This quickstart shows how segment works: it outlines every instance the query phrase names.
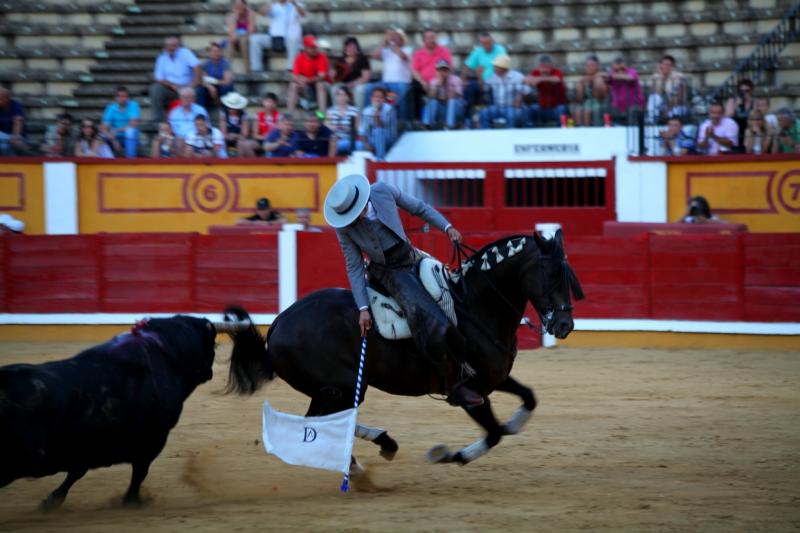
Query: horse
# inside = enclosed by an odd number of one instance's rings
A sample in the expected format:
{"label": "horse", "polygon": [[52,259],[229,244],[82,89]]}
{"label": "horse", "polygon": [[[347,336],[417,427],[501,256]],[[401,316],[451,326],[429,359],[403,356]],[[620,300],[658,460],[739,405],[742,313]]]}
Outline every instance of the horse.
{"label": "horse", "polygon": [[[559,229],[552,239],[544,239],[538,233],[505,237],[485,246],[470,256],[453,272],[449,283],[456,300],[457,328],[466,340],[467,353],[459,354],[475,372],[465,383],[484,398],[482,405],[461,407],[486,431],[485,436],[469,446],[453,452],[445,445],[434,446],[428,453],[428,460],[437,463],[468,464],[499,443],[503,436],[519,433],[532,415],[537,403],[533,389],[516,381],[510,375],[517,352],[516,335],[528,301],[532,303],[546,332],[565,339],[574,327],[570,292],[576,301],[584,296],[576,275],[567,261],[562,234]],[[228,392],[250,396],[277,375],[295,389],[311,398],[306,416],[323,416],[353,407],[361,341],[358,323],[358,310],[350,290],[330,288],[314,292],[299,300],[278,315],[264,339],[255,328],[243,308],[230,308],[225,312],[234,341],[230,362]],[[412,339],[385,340],[373,328],[368,332],[363,385],[358,402],[363,402],[369,385],[393,395],[418,396],[445,393],[444,385],[428,359],[417,354]],[[381,457],[391,461],[398,449],[396,441],[383,429],[358,424],[355,435],[379,445]],[[488,397],[495,390],[520,396],[522,404],[505,425],[497,421]],[[361,473],[360,464],[352,457],[351,472]]]}

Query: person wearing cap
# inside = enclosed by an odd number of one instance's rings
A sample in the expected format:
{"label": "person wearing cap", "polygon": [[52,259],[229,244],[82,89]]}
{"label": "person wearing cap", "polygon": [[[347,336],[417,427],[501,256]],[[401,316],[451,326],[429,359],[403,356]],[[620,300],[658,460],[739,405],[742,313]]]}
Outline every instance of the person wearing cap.
{"label": "person wearing cap", "polygon": [[537,91],[537,102],[529,107],[530,121],[533,126],[540,127],[545,126],[549,122],[557,126],[567,114],[567,105],[566,88],[562,71],[554,66],[551,56],[544,54],[540,57],[538,68],[533,69],[525,79],[525,83]]}
{"label": "person wearing cap", "polygon": [[427,127],[431,128],[443,122],[448,129],[454,129],[463,121],[465,104],[463,97],[463,86],[461,78],[453,74],[450,63],[443,59],[437,63],[437,74],[430,84],[426,102],[422,116],[422,123]]}
{"label": "person wearing cap", "polygon": [[632,67],[627,67],[623,56],[619,55],[614,59],[611,67],[607,74],[609,90],[611,95],[611,104],[612,112],[621,120],[629,124],[635,120],[635,115],[640,112],[644,104],[644,98],[637,71]]}
{"label": "person wearing cap", "polygon": [[270,202],[267,198],[263,197],[257,200],[254,214],[247,217],[240,218],[237,222],[237,224],[249,224],[272,225],[280,225],[287,221],[282,214],[276,210],[271,208]]}
{"label": "person wearing cap", "polygon": [[319,50],[316,39],[313,35],[308,35],[303,38],[304,49],[295,60],[293,68],[293,78],[290,84],[288,95],[287,108],[290,113],[295,112],[299,96],[311,99],[316,99],[318,110],[323,112],[327,109],[328,85],[330,81],[328,57]]}
{"label": "person wearing cap", "polygon": [[530,87],[524,83],[524,76],[521,72],[511,69],[511,58],[507,55],[500,55],[493,60],[494,74],[485,84],[491,93],[490,105],[481,110],[480,117],[480,127],[486,129],[498,125],[504,127],[516,127],[520,125],[524,117],[523,96],[530,93]]}
{"label": "person wearing cap", "polygon": [[249,38],[250,50],[250,71],[255,72],[263,72],[263,54],[265,48],[271,48],[274,53],[287,53],[287,70],[291,70],[293,64],[300,50],[302,41],[302,22],[307,13],[304,5],[297,0],[278,0],[264,5],[259,14],[269,20],[269,27],[266,33],[252,33]]}
{"label": "person wearing cap", "polygon": [[26,224],[22,221],[15,218],[9,214],[3,212],[0,216],[0,234],[7,233],[14,233],[19,234],[23,232]]}
{"label": "person wearing cap", "polygon": [[[366,276],[378,283],[393,296],[405,313],[418,351],[430,358],[434,366],[446,380],[450,399],[454,403],[465,405],[480,397],[457,381],[448,365],[448,355],[458,357],[464,354],[464,339],[423,287],[416,273],[416,266],[423,256],[410,243],[402,225],[398,208],[418,217],[434,227],[446,233],[455,242],[461,241],[461,234],[447,219],[431,206],[385,182],[370,184],[364,175],[354,174],[337,181],[327,194],[324,206],[325,220],[335,229],[343,254],[354,301],[359,310],[358,327],[362,336],[366,336],[372,326],[367,289]],[[369,259],[369,267],[365,267],[364,255]]]}
{"label": "person wearing cap", "polygon": [[412,49],[408,44],[408,40],[404,31],[399,28],[393,28],[386,31],[383,42],[380,47],[374,50],[372,54],[372,59],[379,60],[383,63],[381,81],[368,84],[365,89],[365,95],[368,99],[375,87],[382,86],[396,95],[397,115],[402,119],[409,119],[408,112],[409,108],[407,95],[412,82],[411,63]]}
{"label": "person wearing cap", "polygon": [[250,138],[250,120],[245,111],[249,100],[237,92],[230,92],[221,98],[222,107],[219,120],[220,130],[224,138],[229,153],[234,152],[241,157],[254,157],[258,142]]}
{"label": "person wearing cap", "polygon": [[364,92],[371,75],[371,70],[369,60],[362,50],[358,38],[349,36],[344,39],[342,56],[336,59],[330,74],[333,81],[331,88],[331,100],[335,102],[335,95],[339,87],[346,86],[354,96],[355,104],[360,110],[363,106],[365,98]]}

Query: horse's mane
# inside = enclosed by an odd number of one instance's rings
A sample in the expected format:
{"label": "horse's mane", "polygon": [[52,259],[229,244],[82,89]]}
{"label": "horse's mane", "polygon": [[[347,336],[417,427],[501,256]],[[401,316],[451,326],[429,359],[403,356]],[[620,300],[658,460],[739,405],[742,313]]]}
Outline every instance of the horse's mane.
{"label": "horse's mane", "polygon": [[[540,250],[545,257],[553,255],[553,252],[559,251],[561,255],[557,256],[559,260],[563,258],[563,250],[557,246],[555,239],[542,239],[537,241],[536,237],[532,234],[516,234],[502,237],[485,245],[463,259],[462,263],[454,268],[452,272],[462,274],[463,266],[468,263],[475,264],[475,262],[480,260],[483,255],[494,248],[499,246],[506,242],[526,238],[526,247],[529,242],[534,243],[540,243]],[[470,275],[468,270],[467,275]]]}

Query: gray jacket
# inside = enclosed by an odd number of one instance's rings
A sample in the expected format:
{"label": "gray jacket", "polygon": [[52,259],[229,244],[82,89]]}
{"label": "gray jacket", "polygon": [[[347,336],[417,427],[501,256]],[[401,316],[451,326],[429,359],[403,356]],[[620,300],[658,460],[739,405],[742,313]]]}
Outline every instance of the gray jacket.
{"label": "gray jacket", "polygon": [[[408,239],[404,231],[397,208],[401,208],[416,216],[444,232],[450,225],[446,218],[428,204],[412,196],[403,193],[392,185],[382,182],[371,185],[370,200],[377,216],[378,220],[401,239],[408,243]],[[359,309],[367,308],[369,304],[366,287],[366,272],[362,253],[372,261],[379,263],[385,263],[383,251],[376,247],[373,240],[356,226],[352,226],[338,228],[336,232],[344,255],[351,288]]]}

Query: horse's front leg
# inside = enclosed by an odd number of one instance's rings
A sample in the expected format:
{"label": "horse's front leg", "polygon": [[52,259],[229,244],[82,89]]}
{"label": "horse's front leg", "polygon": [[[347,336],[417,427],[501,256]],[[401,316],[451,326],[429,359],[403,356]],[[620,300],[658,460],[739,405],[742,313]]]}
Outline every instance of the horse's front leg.
{"label": "horse's front leg", "polygon": [[501,384],[496,387],[496,390],[506,392],[518,396],[522,399],[523,403],[516,411],[508,422],[503,427],[503,435],[511,435],[519,433],[531,418],[537,402],[533,389],[522,384],[509,376]]}
{"label": "horse's front leg", "polygon": [[455,452],[451,451],[446,445],[437,445],[430,449],[427,455],[429,461],[436,463],[457,463],[463,465],[473,461],[485,454],[500,441],[505,432],[504,427],[500,425],[493,412],[488,397],[484,397],[484,402],[479,406],[464,408],[471,418],[487,431],[487,436]]}

